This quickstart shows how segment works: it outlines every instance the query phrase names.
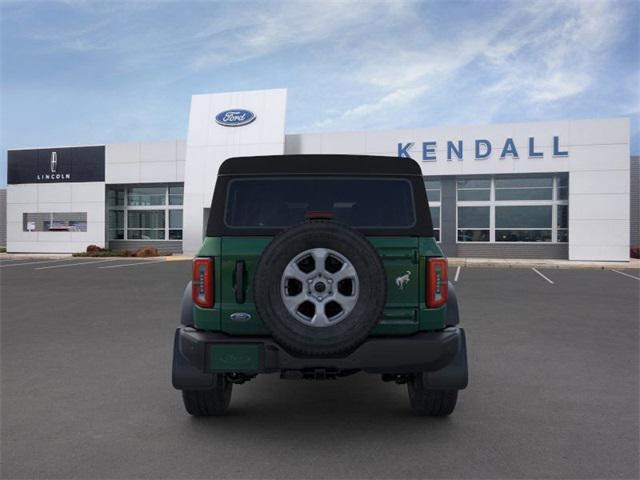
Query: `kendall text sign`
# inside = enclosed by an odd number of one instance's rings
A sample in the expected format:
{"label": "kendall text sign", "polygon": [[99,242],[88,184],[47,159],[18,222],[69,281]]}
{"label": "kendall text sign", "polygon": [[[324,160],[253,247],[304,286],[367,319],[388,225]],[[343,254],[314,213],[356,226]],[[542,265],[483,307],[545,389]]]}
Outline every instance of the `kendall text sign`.
{"label": "kendall text sign", "polygon": [[[516,159],[520,158],[521,154],[529,158],[543,158],[544,154],[536,146],[536,141],[534,137],[528,137],[528,147],[519,149],[525,151],[519,151],[514,142],[513,138],[508,137],[497,145],[486,139],[475,139],[473,143],[473,158],[476,160],[487,160],[494,152],[499,154],[499,159],[513,158]],[[460,161],[464,160],[464,149],[463,140],[458,140],[454,141],[448,140],[446,143],[446,160],[451,161],[455,159]],[[434,162],[439,160],[436,151],[438,145],[436,141],[424,141],[421,147],[421,160],[427,162]],[[398,143],[397,147],[398,157],[404,157],[417,158],[415,150],[415,142],[409,142],[407,143]],[[560,136],[553,136],[553,157],[568,157],[568,151],[560,149]]]}

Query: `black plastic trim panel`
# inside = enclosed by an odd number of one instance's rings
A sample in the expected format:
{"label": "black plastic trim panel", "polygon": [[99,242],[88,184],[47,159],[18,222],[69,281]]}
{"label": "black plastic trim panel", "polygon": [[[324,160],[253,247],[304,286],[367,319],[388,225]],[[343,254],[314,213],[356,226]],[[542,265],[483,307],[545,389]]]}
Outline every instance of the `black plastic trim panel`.
{"label": "black plastic trim panel", "polygon": [[432,385],[445,384],[462,388],[466,387],[466,342],[463,328],[451,327],[439,332],[422,332],[410,336],[394,337],[372,337],[350,354],[339,358],[302,358],[293,356],[283,349],[270,337],[231,336],[223,333],[202,331],[189,327],[180,327],[175,332],[174,355],[174,387],[188,389],[191,382],[194,388],[209,385],[211,373],[207,366],[207,352],[212,344],[258,344],[262,348],[260,366],[257,370],[245,372],[250,374],[269,373],[292,370],[299,371],[323,369],[332,371],[361,370],[371,373],[405,374],[419,372],[439,372],[433,375]]}

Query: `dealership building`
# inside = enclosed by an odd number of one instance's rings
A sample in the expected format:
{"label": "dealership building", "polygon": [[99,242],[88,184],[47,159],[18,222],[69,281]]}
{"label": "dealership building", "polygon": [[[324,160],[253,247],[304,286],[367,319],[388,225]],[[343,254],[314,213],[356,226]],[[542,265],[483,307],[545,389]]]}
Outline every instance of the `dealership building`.
{"label": "dealership building", "polygon": [[473,257],[628,261],[630,244],[640,244],[639,157],[630,157],[628,118],[618,118],[465,126],[450,126],[336,133],[286,134],[286,89],[196,95],[192,96],[187,139],[119,144],[25,148],[8,151],[8,185],[6,195],[6,246],[8,252],[80,252],[89,245],[132,250],[151,244],[164,252],[195,253],[205,232],[218,167],[229,157],[292,154],[356,154],[414,158],[423,170],[436,236],[448,256]]}

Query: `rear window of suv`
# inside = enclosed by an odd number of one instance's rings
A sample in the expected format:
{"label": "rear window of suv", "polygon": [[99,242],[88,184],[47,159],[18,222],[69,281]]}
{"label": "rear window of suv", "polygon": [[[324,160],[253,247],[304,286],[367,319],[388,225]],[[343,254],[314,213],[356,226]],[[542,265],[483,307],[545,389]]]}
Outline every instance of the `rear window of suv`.
{"label": "rear window of suv", "polygon": [[413,192],[411,182],[404,178],[350,177],[249,177],[230,180],[228,187],[226,200],[225,223],[229,228],[282,228],[297,224],[314,215],[325,215],[356,228],[380,229],[391,228],[412,228],[416,222]]}

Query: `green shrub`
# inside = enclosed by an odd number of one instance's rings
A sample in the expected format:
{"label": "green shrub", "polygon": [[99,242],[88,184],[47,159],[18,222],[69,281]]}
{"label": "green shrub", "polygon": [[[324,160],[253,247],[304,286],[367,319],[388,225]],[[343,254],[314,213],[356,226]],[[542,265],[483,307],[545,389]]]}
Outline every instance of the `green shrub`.
{"label": "green shrub", "polygon": [[123,255],[123,252],[117,251],[113,251],[104,249],[99,251],[83,252],[73,253],[72,256],[77,257],[116,257],[129,256],[127,255]]}
{"label": "green shrub", "polygon": [[159,256],[159,253],[157,248],[153,247],[144,247],[139,249],[131,256],[138,257],[150,257]]}
{"label": "green shrub", "polygon": [[156,247],[143,247],[133,252],[129,250],[110,250],[92,245],[88,247],[86,252],[81,252],[73,253],[72,256],[77,257],[150,257],[161,256]]}

